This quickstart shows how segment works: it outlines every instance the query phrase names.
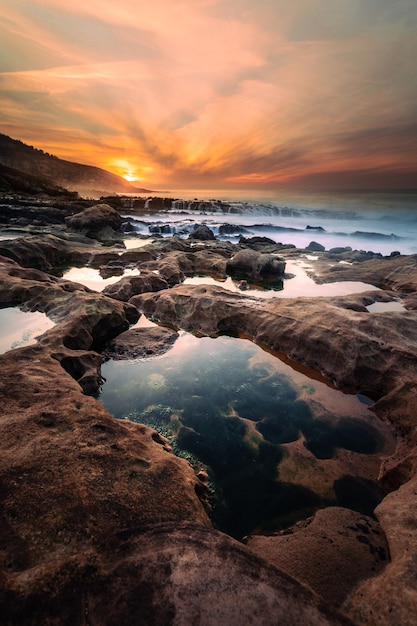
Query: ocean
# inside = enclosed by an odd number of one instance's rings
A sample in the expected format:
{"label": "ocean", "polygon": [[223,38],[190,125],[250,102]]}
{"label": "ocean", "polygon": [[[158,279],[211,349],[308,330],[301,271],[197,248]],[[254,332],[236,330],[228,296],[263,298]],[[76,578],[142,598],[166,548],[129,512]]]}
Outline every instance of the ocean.
{"label": "ocean", "polygon": [[404,254],[417,254],[417,190],[385,191],[335,191],[319,192],[293,191],[267,192],[251,194],[246,191],[205,190],[199,191],[181,190],[174,193],[156,192],[155,196],[172,199],[172,208],[154,211],[151,200],[148,211],[139,216],[127,208],[125,215],[134,219],[134,228],[139,234],[187,237],[197,224],[205,224],[211,228],[217,238],[234,242],[238,241],[241,235],[245,237],[262,236],[267,237],[278,243],[291,244],[299,248],[304,248],[314,241],[324,246],[326,250],[336,247],[347,247],[389,255],[393,252]]}

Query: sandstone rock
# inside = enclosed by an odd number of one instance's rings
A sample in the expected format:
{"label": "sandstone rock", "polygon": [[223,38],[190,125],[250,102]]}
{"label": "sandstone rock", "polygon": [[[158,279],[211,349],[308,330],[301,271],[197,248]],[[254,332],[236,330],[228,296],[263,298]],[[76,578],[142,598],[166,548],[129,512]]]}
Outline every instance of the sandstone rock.
{"label": "sandstone rock", "polygon": [[[389,544],[393,562],[378,577],[364,583],[346,604],[346,608],[356,621],[370,626],[375,623],[375,615],[382,614],[381,623],[387,626],[412,623],[417,603],[415,561],[415,550],[411,546],[415,540],[411,521],[417,470],[417,435],[415,429],[415,407],[417,400],[415,373],[417,358],[416,311],[371,314],[364,308],[373,294],[358,294],[345,297],[286,300],[254,301],[236,294],[227,294],[216,288],[180,286],[153,296],[143,296],[134,303],[147,314],[176,325],[209,335],[225,331],[248,334],[260,343],[288,355],[291,359],[320,371],[340,387],[351,391],[362,392],[376,400],[374,411],[394,427],[400,439],[397,450],[392,457],[384,460],[380,477],[388,490],[396,490],[384,499],[376,511]],[[408,288],[415,273],[415,258],[397,258],[361,263],[364,272],[370,272],[369,264],[379,269],[379,281],[397,289],[404,285],[404,275],[411,277],[405,281]],[[397,544],[397,536],[408,540],[407,547],[397,550],[390,547]]]}
{"label": "sandstone rock", "polygon": [[389,550],[385,536],[379,524],[374,519],[350,510],[337,507],[330,507],[319,511],[312,518],[298,523],[292,528],[270,536],[255,535],[248,538],[246,545],[255,553],[288,574],[307,584],[327,602],[336,606],[340,606],[348,594],[363,580],[374,576],[389,563]]}
{"label": "sandstone rock", "polygon": [[141,249],[139,250],[130,250],[120,253],[120,251],[102,251],[92,250],[88,263],[91,267],[100,268],[104,265],[116,262],[121,263],[124,267],[128,264],[137,264],[137,265],[154,260],[158,255],[148,250]]}
{"label": "sandstone rock", "polygon": [[0,242],[0,256],[7,257],[12,259],[25,267],[36,268],[44,271],[48,271],[55,267],[60,267],[73,264],[76,265],[81,265],[87,262],[90,256],[90,252],[86,249],[82,249],[81,245],[76,246],[62,238],[59,238],[53,235],[24,237],[12,240]]}
{"label": "sandstone rock", "polygon": [[125,359],[153,357],[162,355],[172,347],[179,335],[176,331],[167,328],[156,326],[151,327],[135,328],[124,332],[109,342],[103,354],[104,358],[112,358],[116,360]]}
{"label": "sandstone rock", "polygon": [[320,268],[319,275],[315,278],[319,282],[332,282],[340,280],[359,280],[370,283],[382,289],[391,289],[403,294],[417,292],[417,255],[411,255],[409,256],[379,257],[371,259],[361,263],[354,263],[353,265],[339,264]]}
{"label": "sandstone rock", "polygon": [[275,241],[267,237],[259,236],[248,237],[240,236],[239,243],[254,249],[258,246],[275,246],[277,245]]}
{"label": "sandstone rock", "polygon": [[0,458],[1,541],[0,545],[1,615],[5,624],[24,626],[36,624],[131,623],[138,619],[145,624],[231,624],[274,623],[279,616],[280,623],[289,625],[300,619],[309,625],[349,623],[326,607],[309,590],[259,559],[229,537],[212,530],[205,532],[210,523],[199,496],[206,488],[187,462],[171,454],[164,438],[147,427],[111,417],[97,400],[84,394],[77,380],[85,374],[86,360],[102,359],[90,348],[118,333],[137,316],[135,308],[33,269],[24,269],[8,258],[0,266],[0,302],[19,302],[48,312],[58,323],[40,338],[38,345],[12,350],[0,356],[0,439],[2,447]]}
{"label": "sandstone rock", "polygon": [[359,391],[376,399],[382,397],[390,389],[394,389],[399,381],[412,383],[414,379],[414,365],[417,358],[417,340],[413,331],[416,321],[415,312],[369,314],[367,310],[360,312],[352,309],[352,303],[363,303],[364,293],[346,297],[281,299],[258,300],[227,292],[217,287],[182,285],[155,295],[151,294],[136,297],[131,301],[145,314],[168,324],[210,335],[227,330],[248,334],[260,343],[287,355],[293,360],[313,368],[344,389],[351,391]]}
{"label": "sandstone rock", "polygon": [[417,542],[417,479],[415,475],[411,480],[396,491],[389,494],[376,509],[376,513],[389,539],[389,547],[392,560],[381,574],[364,582],[355,589],[347,599],[343,606],[343,610],[349,614],[358,624],[373,626],[376,622],[382,626],[403,625],[411,625],[415,620],[417,601],[417,566],[415,549]]}
{"label": "sandstone rock", "polygon": [[180,250],[171,250],[162,252],[158,260],[142,263],[139,267],[158,272],[158,274],[166,280],[169,286],[172,286],[183,282],[186,276],[192,276],[195,274],[205,274],[226,277],[226,262],[230,255],[229,249],[223,247],[212,249],[204,247],[202,250],[198,248],[194,249],[187,248],[186,251]]}
{"label": "sandstone rock", "polygon": [[145,208],[154,211],[158,211],[166,209],[171,207],[172,203],[172,198],[151,197],[146,200],[145,204]]}
{"label": "sandstone rock", "polygon": [[65,219],[68,228],[77,231],[81,231],[87,236],[94,239],[111,239],[117,237],[117,233],[121,231],[122,219],[118,212],[110,206],[105,204],[97,204]]}
{"label": "sandstone rock", "polygon": [[[137,425],[113,420],[94,399],[85,395],[99,388],[102,346],[129,326],[139,315],[134,307],[38,271],[81,251],[89,260],[98,250],[67,238],[61,247],[48,237],[31,242],[2,243],[7,258],[0,265],[0,301],[45,310],[58,324],[42,336],[36,346],[15,350],[0,357],[1,448],[0,463],[0,496],[3,515],[0,524],[0,601],[3,619],[9,624],[58,623],[132,623],[132,615],[144,615],[148,623],[192,623],[198,610],[210,605],[213,623],[233,623],[227,597],[233,598],[236,624],[271,622],[283,611],[282,623],[310,623],[305,615],[313,615],[310,606],[319,607],[318,623],[340,623],[340,617],[325,610],[310,593],[305,603],[297,585],[289,588],[277,569],[256,559],[242,546],[237,567],[230,539],[212,531],[206,535],[210,550],[200,538],[208,519],[201,503],[203,482],[195,477],[189,466],[168,452],[169,448],[159,434]],[[417,341],[415,332],[417,304],[417,256],[392,255],[386,259],[358,251],[328,257],[326,252],[315,264],[317,281],[363,280],[394,293],[371,292],[344,297],[265,301],[204,286],[189,288],[185,286],[134,296],[130,302],[165,322],[205,334],[239,331],[288,356],[290,360],[319,372],[345,390],[367,393],[376,401],[371,409],[395,428],[399,439],[396,452],[381,466],[381,481],[389,493],[375,511],[389,542],[392,561],[374,577],[360,583],[369,552],[356,572],[348,569],[349,576],[359,574],[358,585],[342,606],[358,624],[391,626],[414,623],[417,601],[414,508],[417,468],[417,434],[415,428]],[[174,281],[199,268],[206,273],[212,266],[224,267],[234,248],[219,242],[188,243],[174,238],[159,241],[140,261],[140,271],[162,268]],[[340,516],[344,538],[322,518],[322,530],[343,543],[357,527],[359,550],[378,548],[363,529]],[[408,312],[370,314],[365,307],[378,298],[400,296]],[[285,541],[288,566],[299,563],[298,545],[307,527]],[[267,597],[256,594],[256,606],[246,604],[253,601],[254,580],[260,581]],[[177,523],[197,522],[196,533],[188,526],[175,536]],[[329,579],[312,568],[312,586]],[[325,538],[314,532],[317,550]],[[109,251],[108,261],[120,259],[116,251]],[[286,259],[300,254],[287,248]],[[354,264],[334,265],[340,258]],[[187,563],[192,582],[184,575]],[[216,589],[216,604],[209,590]],[[28,266],[22,269],[12,258]],[[334,564],[330,556],[325,566]]]}
{"label": "sandstone rock", "polygon": [[[48,347],[38,345],[8,352],[0,357],[0,397],[1,411],[0,430],[2,445],[0,460],[1,539],[0,600],[3,624],[84,624],[87,595],[100,607],[107,593],[125,591],[131,599],[139,592],[135,578],[123,581],[118,591],[112,585],[116,579],[106,573],[119,567],[128,571],[129,555],[123,555],[124,536],[150,523],[192,521],[205,526],[209,524],[205,511],[196,494],[200,484],[188,463],[169,453],[159,442],[159,435],[146,427],[112,418],[98,401],[83,394],[79,386],[50,354]],[[130,624],[134,618],[131,606],[127,600],[116,603]],[[140,593],[139,602],[147,610],[153,611],[151,602]],[[153,594],[159,585],[147,579]],[[99,623],[112,623],[103,618]]]}
{"label": "sandstone rock", "polygon": [[335,247],[331,248],[328,252],[329,255],[337,255],[345,253],[349,253],[352,252],[352,248],[350,246],[340,247]]}
{"label": "sandstone rock", "polygon": [[108,264],[99,268],[99,275],[104,279],[114,276],[123,276],[125,269],[122,263],[117,261],[113,261],[108,263]]}
{"label": "sandstone rock", "polygon": [[[307,626],[348,625],[349,621],[324,607],[314,595],[291,579],[258,559],[240,544],[218,532],[189,524],[180,524],[175,527],[171,524],[147,529],[125,542],[126,558],[109,567],[104,583],[105,592],[96,599],[93,595],[90,605],[93,617],[100,623],[114,615],[114,622],[129,623],[132,614],[140,614],[143,622],[147,624],[187,626],[192,623],[207,626],[229,625],[234,626],[248,626],[254,624],[261,626],[303,624]],[[123,595],[123,604],[115,606],[114,601],[118,588],[117,581],[135,580],[135,588],[126,589]],[[149,581],[152,581],[153,593],[149,593]]]}
{"label": "sandstone rock", "polygon": [[130,305],[113,300],[80,285],[56,278],[34,269],[26,269],[9,260],[2,262],[0,258],[0,302],[4,305],[25,305],[27,310],[36,310],[44,312],[57,323],[39,339],[39,344],[49,349],[52,358],[60,362],[63,368],[76,380],[86,393],[93,394],[98,392],[101,381],[100,367],[102,358],[95,351],[101,349],[105,342],[128,328],[129,324],[138,320],[139,315],[136,309]]}
{"label": "sandstone rock", "polygon": [[205,249],[206,250],[196,251],[193,255],[193,274],[200,274],[215,275],[224,278],[226,277],[226,266],[229,255],[228,253],[225,254],[221,251]]}
{"label": "sandstone rock", "polygon": [[103,290],[103,294],[120,301],[127,302],[135,295],[147,292],[153,292],[168,288],[168,282],[162,277],[152,272],[141,272],[141,274],[137,276],[128,276],[123,278],[118,282],[108,286]]}
{"label": "sandstone rock", "polygon": [[224,223],[219,226],[219,234],[223,236],[226,235],[233,235],[243,233],[249,233],[250,231],[246,228],[242,226],[234,224]]}

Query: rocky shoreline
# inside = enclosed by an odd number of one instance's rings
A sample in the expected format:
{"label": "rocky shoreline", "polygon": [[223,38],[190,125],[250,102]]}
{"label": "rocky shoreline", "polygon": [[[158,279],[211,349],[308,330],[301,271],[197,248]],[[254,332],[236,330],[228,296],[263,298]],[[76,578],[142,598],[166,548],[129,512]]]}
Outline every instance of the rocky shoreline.
{"label": "rocky shoreline", "polygon": [[[78,204],[61,209],[41,207],[42,216],[32,207],[20,206],[21,224],[15,224],[16,211],[3,217],[3,234],[13,230],[18,237],[0,242],[0,304],[45,312],[55,323],[33,346],[19,348],[0,355],[1,446],[1,606],[4,624],[277,624],[413,624],[416,609],[417,467],[415,419],[417,344],[417,256],[392,255],[388,257],[344,249],[331,252],[319,251],[310,272],[317,283],[351,280],[372,283],[379,290],[328,298],[261,299],[207,285],[186,285],[184,278],[199,274],[272,284],[285,280],[286,263],[305,257],[306,251],[253,238],[234,244],[217,241],[203,228],[190,239],[158,238],[142,247],[125,250],[120,213],[105,204],[84,208]],[[173,331],[127,330],[143,314],[165,325],[205,335],[240,334],[281,353],[298,366],[312,369],[342,390],[370,396],[375,413],[394,430],[398,442],[395,452],[381,463],[380,480],[386,494],[372,518],[336,507],[320,510],[309,522],[269,537],[253,536],[244,545],[212,528],[205,508],[207,486],[186,461],[175,456],[165,438],[145,426],[114,419],[94,397],[100,389],[103,352],[135,355],[168,349]],[[74,265],[95,267],[104,275],[120,275],[124,268],[137,267],[140,275],[124,277],[100,293],[57,276],[62,268]],[[401,299],[406,311],[369,313],[367,305]]]}

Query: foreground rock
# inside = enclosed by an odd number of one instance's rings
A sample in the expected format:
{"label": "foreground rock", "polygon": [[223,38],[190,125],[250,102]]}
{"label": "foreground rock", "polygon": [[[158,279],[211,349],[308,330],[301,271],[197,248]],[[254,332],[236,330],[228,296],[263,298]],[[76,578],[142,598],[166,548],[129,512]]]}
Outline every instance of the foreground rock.
{"label": "foreground rock", "polygon": [[386,566],[389,560],[389,551],[385,536],[379,524],[373,519],[350,510],[337,507],[330,507],[317,512],[314,517],[300,522],[290,529],[270,536],[254,535],[248,539],[247,545],[255,553],[289,574],[306,583],[330,604],[340,606],[350,592],[363,580],[374,576]]}
{"label": "foreground rock", "polygon": [[[107,568],[123,560],[123,534],[155,521],[194,521],[207,526],[208,519],[196,493],[199,483],[187,463],[166,451],[166,442],[154,431],[127,421],[115,421],[94,398],[83,395],[81,388],[63,369],[47,348],[38,345],[9,352],[0,357],[0,402],[3,410],[0,425],[2,452],[0,461],[1,475],[1,554],[2,558],[0,602],[3,624],[84,624],[86,608],[91,596],[100,604],[112,585],[105,586]],[[133,593],[133,581],[113,583],[113,593]],[[151,604],[148,593],[142,601],[146,610]],[[121,601],[118,607],[129,613],[129,606]]]}
{"label": "foreground rock", "polygon": [[381,575],[365,581],[354,590],[346,600],[342,609],[361,625],[372,626],[376,623],[390,625],[411,625],[415,622],[416,608],[416,587],[417,575],[416,556],[417,534],[416,528],[417,510],[416,494],[417,490],[417,481],[415,476],[393,493],[388,494],[375,511],[388,538],[391,557],[391,561]]}

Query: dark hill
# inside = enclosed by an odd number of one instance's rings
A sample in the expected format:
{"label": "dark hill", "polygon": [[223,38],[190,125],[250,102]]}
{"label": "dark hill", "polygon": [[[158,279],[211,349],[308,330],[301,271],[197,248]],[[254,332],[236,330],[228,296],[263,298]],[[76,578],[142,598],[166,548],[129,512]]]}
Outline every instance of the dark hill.
{"label": "dark hill", "polygon": [[52,197],[74,198],[78,196],[76,191],[71,192],[64,188],[55,184],[50,180],[42,177],[31,175],[16,169],[5,166],[0,163],[0,193],[20,194],[41,195],[46,195]]}
{"label": "dark hill", "polygon": [[98,197],[115,193],[145,193],[149,190],[134,187],[122,178],[103,169],[64,160],[0,133],[0,164],[39,178],[49,180],[53,186],[63,187],[72,191],[76,191],[83,195]]}

